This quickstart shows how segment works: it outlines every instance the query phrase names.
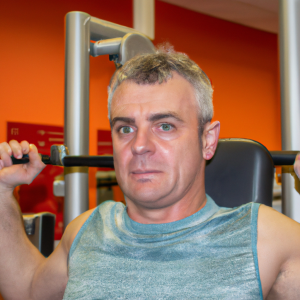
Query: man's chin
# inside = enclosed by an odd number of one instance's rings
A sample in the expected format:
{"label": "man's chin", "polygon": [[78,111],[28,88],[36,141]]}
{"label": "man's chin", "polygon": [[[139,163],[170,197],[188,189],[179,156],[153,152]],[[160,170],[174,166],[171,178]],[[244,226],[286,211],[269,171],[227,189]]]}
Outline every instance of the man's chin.
{"label": "man's chin", "polygon": [[162,177],[158,178],[139,178],[138,180],[131,178],[127,178],[130,180],[123,181],[120,186],[124,194],[128,199],[132,199],[133,202],[137,203],[146,204],[151,206],[161,201],[165,198],[169,198],[169,196],[176,188],[176,184],[173,182]]}

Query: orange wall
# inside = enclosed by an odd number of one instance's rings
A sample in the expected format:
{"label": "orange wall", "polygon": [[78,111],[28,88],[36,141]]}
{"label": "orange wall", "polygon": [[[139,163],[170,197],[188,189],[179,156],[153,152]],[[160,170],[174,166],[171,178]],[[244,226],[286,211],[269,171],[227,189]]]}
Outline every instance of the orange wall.
{"label": "orange wall", "polygon": [[271,150],[281,149],[280,108],[280,103],[278,83],[278,66],[277,35],[257,30],[211,17],[184,9],[166,4],[158,1],[156,12],[156,42],[161,42],[167,40],[174,45],[177,51],[185,52],[202,67],[213,83],[215,90],[214,96],[215,118],[221,121],[221,137],[240,137],[253,139],[262,143]]}
{"label": "orange wall", "polygon": [[[215,108],[215,119],[221,120],[221,137],[241,137],[255,139],[267,146],[270,150],[281,149],[280,116],[280,106],[278,82],[277,35],[271,34],[207,16],[165,3],[156,0],[156,35],[155,44],[167,41],[174,45],[176,50],[186,53],[201,66],[212,80],[215,90],[214,100]],[[56,125],[63,126],[64,108],[64,15],[69,11],[80,10],[99,18],[132,27],[132,0],[99,1],[91,0],[39,1],[35,0],[27,1],[16,1],[6,1],[5,8],[0,11],[0,37],[1,41],[0,58],[0,141],[6,140],[6,122],[10,121]],[[106,104],[108,82],[114,71],[114,65],[105,57],[91,58],[90,75],[90,154],[96,155],[96,137],[97,129],[109,129]],[[95,169],[90,169],[91,207],[95,205]]]}

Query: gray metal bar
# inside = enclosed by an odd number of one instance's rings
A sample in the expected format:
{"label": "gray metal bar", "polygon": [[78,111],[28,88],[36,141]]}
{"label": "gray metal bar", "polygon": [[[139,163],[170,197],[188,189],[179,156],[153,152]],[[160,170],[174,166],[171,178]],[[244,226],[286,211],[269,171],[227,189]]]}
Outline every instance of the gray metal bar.
{"label": "gray metal bar", "polygon": [[137,30],[146,34],[149,38],[153,40],[155,35],[155,0],[133,0],[133,22],[134,26],[133,27]]}
{"label": "gray metal bar", "polygon": [[[279,0],[279,12],[280,28],[279,32],[280,54],[280,67],[281,89],[281,111],[282,145],[282,150],[296,150],[300,149],[300,96],[299,85],[300,65],[299,61],[300,45],[299,27],[300,25],[300,0]],[[293,177],[288,173],[282,173],[282,187],[283,213],[300,223],[300,197],[298,193],[294,188],[295,183]]]}
{"label": "gray metal bar", "polygon": [[126,35],[128,33],[137,33],[143,35],[143,34],[131,28],[120,25],[103,20],[93,17],[91,17],[90,27],[91,33],[91,40],[96,41],[104,39],[108,39],[122,37]]}
{"label": "gray metal bar", "polygon": [[90,46],[90,54],[94,57],[96,57],[100,55],[104,55],[108,54],[110,55],[115,54],[119,54],[122,38],[116,38],[112,39],[102,40],[95,42],[97,43],[91,43]]}
{"label": "gray metal bar", "polygon": [[[89,58],[90,36],[90,15],[80,12],[71,12],[66,15],[66,34],[65,57],[65,143],[69,150],[70,155],[89,155]],[[76,168],[65,168],[65,189],[64,212],[64,228],[76,217],[85,211],[89,209],[88,186],[88,169]]]}

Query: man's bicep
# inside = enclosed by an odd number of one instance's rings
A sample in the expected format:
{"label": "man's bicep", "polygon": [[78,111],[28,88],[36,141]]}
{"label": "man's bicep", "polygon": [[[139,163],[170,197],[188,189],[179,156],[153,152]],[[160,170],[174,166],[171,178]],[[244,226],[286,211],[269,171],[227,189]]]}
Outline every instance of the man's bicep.
{"label": "man's bicep", "polygon": [[67,267],[67,259],[68,255],[60,242],[52,254],[40,265],[36,271],[33,279],[31,295],[33,299],[54,299],[62,299],[66,285],[68,280]]}
{"label": "man's bicep", "polygon": [[35,274],[32,287],[32,299],[52,299],[50,300],[58,299],[62,299],[68,280],[68,257],[70,249],[74,239],[84,223],[86,221],[93,211],[94,210],[89,210],[81,215],[75,219],[68,225],[60,242],[54,251],[36,271]]}
{"label": "man's bicep", "polygon": [[298,299],[300,294],[300,229],[300,224],[286,217],[284,217],[288,219],[285,226],[281,232],[282,239],[284,252],[284,261],[281,266],[280,272],[271,291],[270,295],[272,295],[273,290],[277,294],[281,296],[281,299]]}
{"label": "man's bicep", "polygon": [[271,208],[264,206],[260,207],[258,219],[258,253],[259,267],[264,295],[264,297],[273,294],[279,299],[288,292],[291,293],[300,293],[300,288],[298,283],[300,278],[300,270],[299,266],[300,260],[300,224],[281,214]]}
{"label": "man's bicep", "polygon": [[299,286],[300,278],[300,259],[295,259],[289,260],[285,263],[269,293],[267,299],[299,299],[300,291],[300,284]]}

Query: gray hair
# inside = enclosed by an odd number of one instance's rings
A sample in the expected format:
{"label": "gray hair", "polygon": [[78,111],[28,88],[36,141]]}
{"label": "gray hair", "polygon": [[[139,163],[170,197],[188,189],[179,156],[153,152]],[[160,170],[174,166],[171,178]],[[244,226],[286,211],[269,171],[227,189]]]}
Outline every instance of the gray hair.
{"label": "gray hair", "polygon": [[199,106],[199,124],[201,128],[208,122],[210,122],[213,116],[213,110],[212,97],[213,89],[210,81],[207,76],[199,66],[184,54],[172,51],[163,51],[159,50],[153,54],[145,54],[136,56],[124,64],[121,68],[116,71],[111,80],[111,83],[108,89],[108,115],[110,122],[111,104],[114,93],[118,86],[125,80],[131,80],[138,84],[160,84],[172,78],[172,72],[176,72],[193,85],[195,92],[195,97]]}

